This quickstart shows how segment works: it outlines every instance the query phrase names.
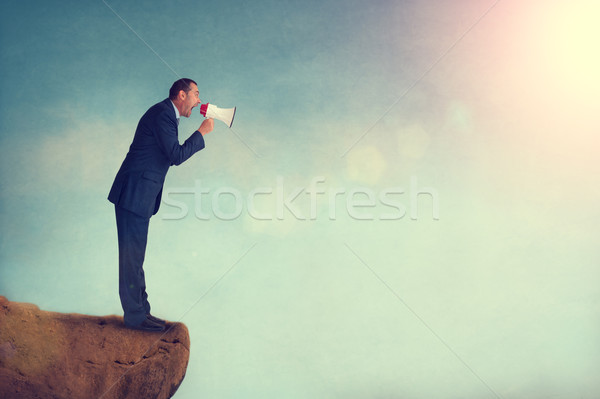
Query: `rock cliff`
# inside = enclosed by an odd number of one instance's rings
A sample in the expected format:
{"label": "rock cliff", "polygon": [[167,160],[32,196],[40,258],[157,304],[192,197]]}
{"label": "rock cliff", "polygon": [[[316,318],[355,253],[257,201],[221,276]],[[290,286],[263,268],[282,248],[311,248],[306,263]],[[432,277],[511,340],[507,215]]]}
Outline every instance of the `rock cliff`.
{"label": "rock cliff", "polygon": [[125,328],[122,317],[114,316],[99,317],[76,314],[67,314],[43,311],[31,304],[11,302],[0,295],[0,398],[11,399],[79,399],[168,398],[172,397],[184,378],[189,358],[190,339],[186,325],[179,323],[167,324],[168,331],[161,333],[148,333]]}

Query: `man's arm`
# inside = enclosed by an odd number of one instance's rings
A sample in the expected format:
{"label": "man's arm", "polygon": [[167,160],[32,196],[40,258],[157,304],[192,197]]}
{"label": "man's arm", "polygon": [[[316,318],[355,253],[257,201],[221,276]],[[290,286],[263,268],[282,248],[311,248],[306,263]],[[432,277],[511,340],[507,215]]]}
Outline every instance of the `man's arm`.
{"label": "man's arm", "polygon": [[161,113],[157,119],[157,125],[154,130],[159,146],[165,155],[171,162],[172,165],[179,165],[191,157],[195,153],[201,150],[206,146],[203,137],[204,134],[208,134],[212,129],[214,121],[210,120],[210,122],[206,123],[209,120],[205,120],[198,130],[191,135],[181,146],[179,143],[177,132],[177,127],[176,122],[169,117],[167,113]]}

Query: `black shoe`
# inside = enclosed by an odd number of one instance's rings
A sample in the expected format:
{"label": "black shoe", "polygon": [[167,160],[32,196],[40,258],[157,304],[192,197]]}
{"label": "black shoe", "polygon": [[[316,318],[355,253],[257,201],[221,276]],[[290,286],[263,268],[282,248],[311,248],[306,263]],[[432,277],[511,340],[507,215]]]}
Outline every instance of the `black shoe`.
{"label": "black shoe", "polygon": [[154,332],[160,332],[164,331],[164,325],[156,323],[152,321],[148,318],[146,318],[141,324],[132,326],[126,325],[128,328],[145,331]]}
{"label": "black shoe", "polygon": [[166,323],[166,321],[162,319],[156,317],[150,314],[147,314],[146,316],[148,320],[152,321],[153,322],[158,324],[165,325]]}

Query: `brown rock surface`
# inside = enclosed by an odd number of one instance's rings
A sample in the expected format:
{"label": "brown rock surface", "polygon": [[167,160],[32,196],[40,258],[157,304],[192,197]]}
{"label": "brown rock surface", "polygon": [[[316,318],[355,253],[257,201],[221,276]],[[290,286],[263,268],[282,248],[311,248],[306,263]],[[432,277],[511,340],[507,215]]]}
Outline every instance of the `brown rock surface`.
{"label": "brown rock surface", "polygon": [[186,325],[179,323],[167,324],[168,331],[164,333],[142,332],[125,328],[122,317],[114,316],[99,317],[76,314],[67,314],[42,311],[33,304],[10,302],[0,295],[0,398],[7,399],[28,398],[76,399],[171,398],[184,378],[189,358],[190,339]]}

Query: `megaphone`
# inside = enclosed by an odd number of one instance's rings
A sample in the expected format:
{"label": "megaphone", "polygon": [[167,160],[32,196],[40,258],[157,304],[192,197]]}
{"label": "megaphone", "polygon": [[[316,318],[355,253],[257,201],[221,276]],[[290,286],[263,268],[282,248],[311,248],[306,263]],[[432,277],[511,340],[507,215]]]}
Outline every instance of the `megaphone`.
{"label": "megaphone", "polygon": [[226,124],[230,129],[232,125],[235,115],[236,107],[227,109],[218,107],[212,104],[206,103],[208,104],[201,104],[200,109],[200,113],[207,118],[212,118],[220,120]]}

